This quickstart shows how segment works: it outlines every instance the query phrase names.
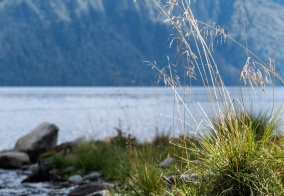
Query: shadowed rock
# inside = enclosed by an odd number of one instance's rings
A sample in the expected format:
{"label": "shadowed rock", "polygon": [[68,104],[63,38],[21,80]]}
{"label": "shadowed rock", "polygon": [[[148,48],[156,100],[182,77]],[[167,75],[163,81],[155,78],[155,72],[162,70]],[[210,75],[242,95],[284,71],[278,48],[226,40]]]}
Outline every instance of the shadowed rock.
{"label": "shadowed rock", "polygon": [[7,169],[17,169],[24,165],[29,163],[30,162],[29,158],[27,154],[22,152],[17,152],[11,151],[9,152],[4,152],[0,153],[0,168]]}
{"label": "shadowed rock", "polygon": [[168,187],[184,185],[184,184],[197,183],[198,179],[198,174],[196,173],[191,173],[193,174],[188,174],[176,175],[168,177],[165,177],[164,179],[166,183],[166,184]]}
{"label": "shadowed rock", "polygon": [[[38,166],[37,170],[35,170],[22,181],[25,182],[34,182],[57,181],[61,181],[62,179],[58,173],[57,174],[56,169],[52,161],[55,156],[67,156],[72,155],[72,150],[83,144],[88,142],[89,141],[85,138],[79,138],[75,140],[70,142],[66,142],[49,150],[48,151],[41,154],[38,159]],[[76,183],[76,181],[80,182],[82,177],[78,178],[73,176],[73,178],[69,179],[71,182]],[[65,173],[66,172],[70,169],[69,173],[76,169],[74,166],[70,166],[65,169]]]}
{"label": "shadowed rock", "polygon": [[29,133],[25,135],[18,139],[15,146],[15,150],[24,152],[28,154],[30,159],[33,163],[37,161],[40,154],[41,154],[55,147],[57,143],[58,133],[59,130],[58,127],[52,124],[48,123],[42,123],[37,127]]}
{"label": "shadowed rock", "polygon": [[102,184],[94,183],[90,183],[92,184],[87,184],[79,186],[73,190],[67,195],[70,196],[75,196],[90,195],[96,192],[97,192],[101,191],[106,190],[110,187],[109,186]]}

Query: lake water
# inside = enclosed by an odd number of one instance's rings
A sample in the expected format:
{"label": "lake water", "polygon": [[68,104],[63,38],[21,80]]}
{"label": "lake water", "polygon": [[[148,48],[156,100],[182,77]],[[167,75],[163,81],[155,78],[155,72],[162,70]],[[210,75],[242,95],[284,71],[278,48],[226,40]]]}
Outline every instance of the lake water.
{"label": "lake water", "polygon": [[[119,127],[128,134],[132,134],[141,140],[149,140],[156,134],[156,130],[173,135],[181,134],[181,126],[179,126],[179,120],[173,120],[173,116],[178,119],[179,114],[178,106],[175,102],[173,90],[169,88],[155,87],[136,87],[128,88],[124,87],[108,88],[101,88],[97,87],[91,88],[67,88],[63,87],[45,88],[10,88],[0,88],[0,150],[12,148],[19,137],[27,133],[39,124],[43,122],[48,122],[56,124],[59,128],[59,143],[72,140],[82,136],[86,136],[97,139],[111,136],[116,134],[115,127]],[[254,92],[245,88],[243,94],[244,100],[248,106],[251,101],[255,112],[272,107],[277,108],[283,103],[284,97],[284,88],[278,87],[274,89],[274,96],[272,87],[267,89],[267,95],[257,88]],[[204,113],[210,116],[210,104],[203,87],[197,87],[190,89],[189,95],[184,95],[180,89],[181,96],[186,99],[186,104],[196,119],[200,120],[204,117]],[[227,88],[233,96],[240,97],[239,88]],[[190,125],[192,120],[186,111],[185,119]],[[180,115],[183,116],[184,110],[181,109]],[[201,105],[202,109],[198,106]]]}

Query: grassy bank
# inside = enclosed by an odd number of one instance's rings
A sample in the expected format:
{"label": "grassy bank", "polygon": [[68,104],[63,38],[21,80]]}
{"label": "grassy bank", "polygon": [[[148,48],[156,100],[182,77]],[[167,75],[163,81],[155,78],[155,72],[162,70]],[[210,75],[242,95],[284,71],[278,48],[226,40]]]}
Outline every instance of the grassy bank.
{"label": "grassy bank", "polygon": [[[126,136],[119,130],[117,136],[110,138],[106,141],[94,141],[81,145],[76,148],[67,156],[63,154],[59,154],[53,157],[51,161],[53,166],[63,178],[67,179],[70,175],[79,174],[85,175],[93,171],[99,171],[105,180],[117,183],[119,187],[113,192],[118,192],[122,194],[130,194],[143,195],[158,194],[165,190],[167,186],[163,179],[166,174],[173,174],[177,172],[176,167],[182,168],[186,166],[182,162],[178,161],[178,152],[173,145],[170,144],[171,138],[166,135],[157,135],[152,142],[138,143],[134,137]],[[168,157],[176,157],[176,162],[169,167],[157,166],[161,161]],[[75,169],[70,170],[66,169],[70,166]],[[179,141],[176,137],[175,142]]]}
{"label": "grassy bank", "polygon": [[[225,118],[227,123],[223,124],[224,119],[211,119],[216,130],[207,130],[215,133],[198,140],[184,135],[177,138],[171,138],[166,135],[157,135],[152,142],[138,143],[134,137],[125,136],[120,130],[117,136],[110,138],[106,141],[92,141],[76,148],[68,156],[60,154],[53,157],[52,163],[62,177],[67,179],[70,175],[79,174],[85,175],[93,171],[99,171],[107,181],[114,182],[118,185],[115,189],[111,190],[113,194],[118,193],[122,195],[216,195],[284,195],[284,163],[283,157],[284,139],[279,133],[277,115],[273,119],[264,114],[250,114],[239,112],[238,115],[228,113]],[[158,164],[170,157],[175,160],[169,165]],[[75,168],[70,171],[65,169],[71,166]]]}

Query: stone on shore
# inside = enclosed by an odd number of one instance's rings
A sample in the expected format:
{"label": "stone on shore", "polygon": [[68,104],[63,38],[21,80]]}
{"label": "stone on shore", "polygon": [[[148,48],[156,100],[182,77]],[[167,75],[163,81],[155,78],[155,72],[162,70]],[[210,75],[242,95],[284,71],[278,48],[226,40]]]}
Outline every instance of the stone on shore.
{"label": "stone on shore", "polygon": [[111,195],[110,191],[106,190],[101,190],[103,191],[98,191],[91,194],[86,195],[88,196],[110,196]]}
{"label": "stone on shore", "polygon": [[68,179],[68,181],[72,182],[73,183],[79,183],[83,181],[83,180],[82,176],[77,174],[77,175],[70,176]]}
{"label": "stone on shore", "polygon": [[89,183],[91,184],[86,184],[79,186],[71,191],[68,195],[69,196],[75,196],[90,195],[94,193],[99,192],[104,190],[108,190],[106,189],[110,188],[108,185],[96,183]]}
{"label": "stone on shore", "polygon": [[194,184],[198,182],[198,174],[196,173],[192,173],[190,174],[174,175],[175,176],[165,177],[164,179],[166,183],[166,185],[170,187],[193,183]]}
{"label": "stone on shore", "polygon": [[22,167],[24,165],[29,163],[30,161],[29,156],[25,153],[21,152],[9,151],[8,152],[4,152],[0,153],[0,168],[7,169],[18,169]]}
{"label": "stone on shore", "polygon": [[31,161],[34,163],[38,160],[39,155],[55,147],[57,143],[58,133],[59,130],[58,127],[52,124],[48,123],[42,123],[37,127],[29,133],[25,135],[18,139],[15,146],[15,150],[24,152],[28,154]]}
{"label": "stone on shore", "polygon": [[[27,178],[22,182],[36,182],[55,181],[62,180],[52,161],[54,157],[63,155],[64,156],[72,156],[72,150],[83,144],[88,141],[85,139],[80,138],[70,142],[66,142],[49,150],[46,152],[41,154],[38,159],[38,169],[33,171],[31,175],[27,176]],[[68,181],[75,183],[83,180],[82,177],[74,176]],[[71,173],[77,169],[75,167],[70,165],[70,166],[65,169],[65,173]]]}
{"label": "stone on shore", "polygon": [[94,171],[90,173],[89,174],[84,176],[83,179],[85,180],[89,180],[94,181],[99,179],[102,175],[100,172]]}
{"label": "stone on shore", "polygon": [[88,143],[91,141],[86,137],[80,137],[75,140],[67,142],[65,142],[59,145],[58,147],[62,146],[66,146],[71,149],[79,147],[81,145],[83,145]]}

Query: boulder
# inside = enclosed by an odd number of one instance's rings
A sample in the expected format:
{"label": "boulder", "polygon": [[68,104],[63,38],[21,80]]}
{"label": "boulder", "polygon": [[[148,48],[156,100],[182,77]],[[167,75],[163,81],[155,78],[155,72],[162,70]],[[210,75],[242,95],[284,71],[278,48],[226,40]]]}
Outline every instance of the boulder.
{"label": "boulder", "polygon": [[83,179],[81,175],[72,175],[74,176],[70,176],[68,179],[68,181],[72,182],[73,183],[79,183],[83,181]]}
{"label": "boulder", "polygon": [[86,180],[95,181],[99,179],[102,175],[102,174],[96,171],[90,173],[89,174],[84,176],[83,179]]}
{"label": "boulder", "polygon": [[0,168],[7,169],[16,169],[20,168],[24,165],[29,163],[30,161],[29,157],[26,153],[20,152],[11,151],[9,152],[4,152],[0,153]]}
{"label": "boulder", "polygon": [[[60,181],[61,179],[57,172],[53,171],[56,169],[52,161],[55,156],[65,155],[67,156],[70,152],[70,147],[68,146],[60,145],[40,155],[37,162],[38,166],[36,170],[34,170],[31,174],[27,176],[28,177],[22,181],[25,182],[37,182],[56,181]],[[65,168],[71,171],[75,170],[75,168],[70,166],[71,167]]]}
{"label": "boulder", "polygon": [[52,124],[48,123],[42,123],[37,127],[29,133],[25,135],[18,139],[15,146],[15,150],[24,152],[28,154],[31,161],[34,163],[36,162],[40,154],[41,154],[55,147],[57,143],[58,133],[59,130],[58,127]]}
{"label": "boulder", "polygon": [[[75,148],[79,145],[81,145],[81,143],[77,143],[77,139],[73,142],[67,142],[53,148],[43,153],[38,157],[38,161],[37,162],[38,166],[37,170],[35,170],[29,175],[27,177],[23,182],[42,182],[51,181],[55,182],[63,180],[62,179],[53,162],[54,157],[59,156],[65,156],[65,157],[69,156],[73,156],[72,151]],[[77,172],[75,167],[71,165],[65,169],[64,172],[66,174],[74,173],[76,171],[78,174],[78,170]],[[73,180],[72,178],[71,181]]]}
{"label": "boulder", "polygon": [[110,191],[106,190],[101,190],[103,191],[98,191],[91,194],[86,195],[88,196],[111,196],[111,195]]}
{"label": "boulder", "polygon": [[90,195],[94,195],[95,192],[97,195],[101,195],[102,191],[107,190],[110,188],[112,188],[112,185],[107,184],[91,183],[90,184],[86,184],[79,186],[72,190],[71,191],[68,195],[69,196],[75,196]]}
{"label": "boulder", "polygon": [[65,142],[59,145],[58,147],[63,146],[67,146],[71,149],[77,148],[78,146],[86,144],[90,142],[90,140],[86,137],[81,137],[77,138],[77,139],[73,141]]}
{"label": "boulder", "polygon": [[196,173],[191,173],[193,174],[188,174],[176,175],[168,177],[165,177],[164,179],[166,183],[166,184],[168,187],[184,185],[185,184],[189,184],[191,183],[196,184],[198,181],[198,174]]}

